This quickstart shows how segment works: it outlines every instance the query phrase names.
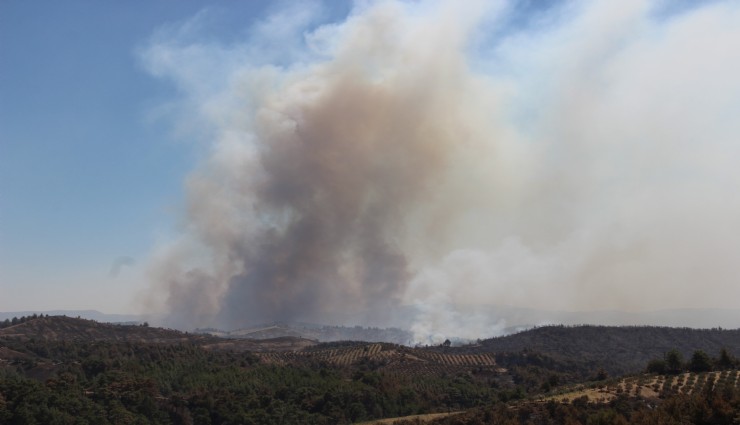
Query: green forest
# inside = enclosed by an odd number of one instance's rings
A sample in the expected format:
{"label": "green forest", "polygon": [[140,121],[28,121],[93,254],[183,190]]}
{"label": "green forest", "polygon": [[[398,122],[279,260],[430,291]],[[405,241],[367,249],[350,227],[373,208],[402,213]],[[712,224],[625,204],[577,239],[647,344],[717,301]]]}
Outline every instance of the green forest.
{"label": "green forest", "polygon": [[[462,347],[404,347],[387,344],[382,350],[401,353],[398,361],[390,357],[358,357],[355,361],[342,365],[306,355],[302,357],[290,353],[274,354],[280,363],[265,361],[266,353],[214,348],[212,339],[142,326],[116,327],[117,340],[104,340],[105,325],[77,319],[24,318],[0,332],[0,424],[347,424],[375,419],[438,412],[466,412],[437,420],[437,424],[528,423],[536,424],[683,423],[732,424],[740,410],[737,382],[732,380],[704,386],[690,395],[669,391],[670,385],[654,399],[622,395],[607,403],[593,403],[579,398],[565,404],[542,398],[574,385],[605,385],[621,378],[611,371],[631,369],[629,364],[598,362],[599,356],[585,352],[582,358],[558,355],[552,342],[536,352],[531,346],[512,351],[492,351],[496,366],[447,364],[420,368],[422,358],[462,359],[497,342],[485,342]],[[679,349],[668,350],[646,361],[627,376],[664,376],[722,370],[737,370],[739,364],[732,351],[724,349],[707,354],[707,344],[701,346],[685,357]],[[335,352],[346,347],[362,353],[362,343],[316,344],[307,353]],[[542,335],[557,335],[563,328],[553,327],[553,333],[534,330]]]}
{"label": "green forest", "polygon": [[390,417],[446,409],[461,409],[483,404],[495,400],[496,390],[490,383],[461,376],[414,378],[377,373],[370,364],[347,368],[339,368],[325,364],[275,366],[259,364],[254,356],[248,353],[210,352],[191,344],[168,345],[135,343],[56,343],[31,341],[14,347],[54,361],[53,372],[44,377],[33,357],[14,367],[4,367],[0,373],[0,422],[12,424],[157,424],[180,423],[215,424],[310,423],[322,424],[347,423],[371,418]]}

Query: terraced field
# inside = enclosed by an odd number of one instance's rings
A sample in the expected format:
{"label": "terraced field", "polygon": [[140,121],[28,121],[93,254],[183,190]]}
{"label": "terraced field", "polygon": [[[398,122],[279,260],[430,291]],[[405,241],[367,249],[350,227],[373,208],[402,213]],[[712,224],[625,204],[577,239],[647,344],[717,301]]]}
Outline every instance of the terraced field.
{"label": "terraced field", "polygon": [[663,398],[676,394],[690,394],[711,389],[721,388],[725,386],[732,386],[740,390],[740,370],[721,371],[696,373],[685,373],[677,375],[645,375],[623,379],[588,388],[582,385],[563,393],[541,398],[540,401],[551,400],[565,402],[571,401],[585,396],[592,402],[607,402],[621,395],[648,398]]}
{"label": "terraced field", "polygon": [[372,344],[355,344],[347,346],[324,348],[311,347],[307,349],[284,352],[269,352],[257,354],[261,361],[270,364],[281,365],[311,361],[318,362],[324,362],[338,366],[350,366],[365,362],[374,362],[384,369],[407,375],[432,374],[459,369],[484,368],[498,372],[506,372],[498,367],[492,354],[485,353],[477,354],[440,353],[440,352],[385,343],[374,343]]}

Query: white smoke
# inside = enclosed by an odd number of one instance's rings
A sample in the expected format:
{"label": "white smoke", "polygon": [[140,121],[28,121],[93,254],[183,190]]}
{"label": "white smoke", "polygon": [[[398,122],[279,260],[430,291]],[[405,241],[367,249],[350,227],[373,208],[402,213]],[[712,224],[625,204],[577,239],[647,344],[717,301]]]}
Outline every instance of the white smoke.
{"label": "white smoke", "polygon": [[255,27],[246,42],[228,45],[201,41],[204,17],[159,31],[141,57],[153,74],[172,79],[184,95],[176,102],[181,131],[206,141],[205,159],[187,180],[188,200],[183,238],[161,248],[153,263],[154,290],[180,324],[234,323],[262,318],[314,320],[411,304],[419,310],[410,326],[423,341],[451,335],[476,338],[498,333],[506,323],[472,311],[470,305],[496,304],[564,310],[641,309],[692,307],[740,307],[737,254],[740,250],[740,170],[735,164],[740,155],[740,4],[714,1],[673,12],[661,1],[603,1],[561,3],[548,9],[522,11],[522,3],[501,4],[445,2],[402,3],[394,1],[359,3],[344,21],[320,25],[321,9],[280,11]]}

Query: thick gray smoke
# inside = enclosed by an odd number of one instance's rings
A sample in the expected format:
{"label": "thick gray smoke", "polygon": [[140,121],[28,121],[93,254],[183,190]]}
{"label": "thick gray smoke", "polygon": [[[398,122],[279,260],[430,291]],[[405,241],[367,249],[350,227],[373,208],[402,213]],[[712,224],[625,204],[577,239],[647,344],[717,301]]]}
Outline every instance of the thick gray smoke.
{"label": "thick gray smoke", "polygon": [[215,325],[233,327],[252,322],[279,320],[385,324],[401,319],[390,314],[404,305],[419,340],[447,335],[478,337],[494,334],[503,323],[468,307],[477,303],[569,310],[699,307],[738,307],[740,231],[740,174],[734,165],[740,153],[740,7],[730,2],[712,2],[692,9],[671,10],[663,3],[642,1],[565,3],[543,10],[523,7],[524,3],[501,4],[445,2],[404,2],[359,3],[343,22],[318,25],[321,9],[280,10],[253,28],[246,42],[228,45],[201,41],[209,19],[207,12],[182,25],[161,29],[141,55],[152,74],[172,78],[185,95],[168,108],[180,117],[178,131],[204,141],[204,160],[187,180],[187,206],[181,238],[159,247],[152,262],[153,292],[180,326]]}

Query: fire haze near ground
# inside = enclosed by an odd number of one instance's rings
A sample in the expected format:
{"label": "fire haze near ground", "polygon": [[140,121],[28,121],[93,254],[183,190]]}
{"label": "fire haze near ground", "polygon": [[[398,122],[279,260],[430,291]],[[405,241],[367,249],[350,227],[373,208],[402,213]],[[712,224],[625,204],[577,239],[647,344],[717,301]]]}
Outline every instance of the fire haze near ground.
{"label": "fire haze near ground", "polygon": [[182,96],[162,108],[177,120],[176,133],[200,140],[201,161],[186,181],[186,202],[180,237],[156,247],[152,260],[150,304],[165,306],[173,325],[237,327],[256,322],[291,321],[400,325],[412,329],[420,342],[448,335],[475,337],[494,335],[503,324],[466,311],[466,305],[494,304],[569,310],[739,307],[740,181],[740,6],[737,2],[697,2],[678,9],[676,2],[604,0],[533,5],[528,2],[358,2],[344,18],[327,23],[322,5],[313,3],[278,9],[244,33],[243,40],[220,42],[208,37],[208,26],[218,23],[207,10],[187,22],[160,29],[141,51],[141,59],[151,74],[174,81]]}

